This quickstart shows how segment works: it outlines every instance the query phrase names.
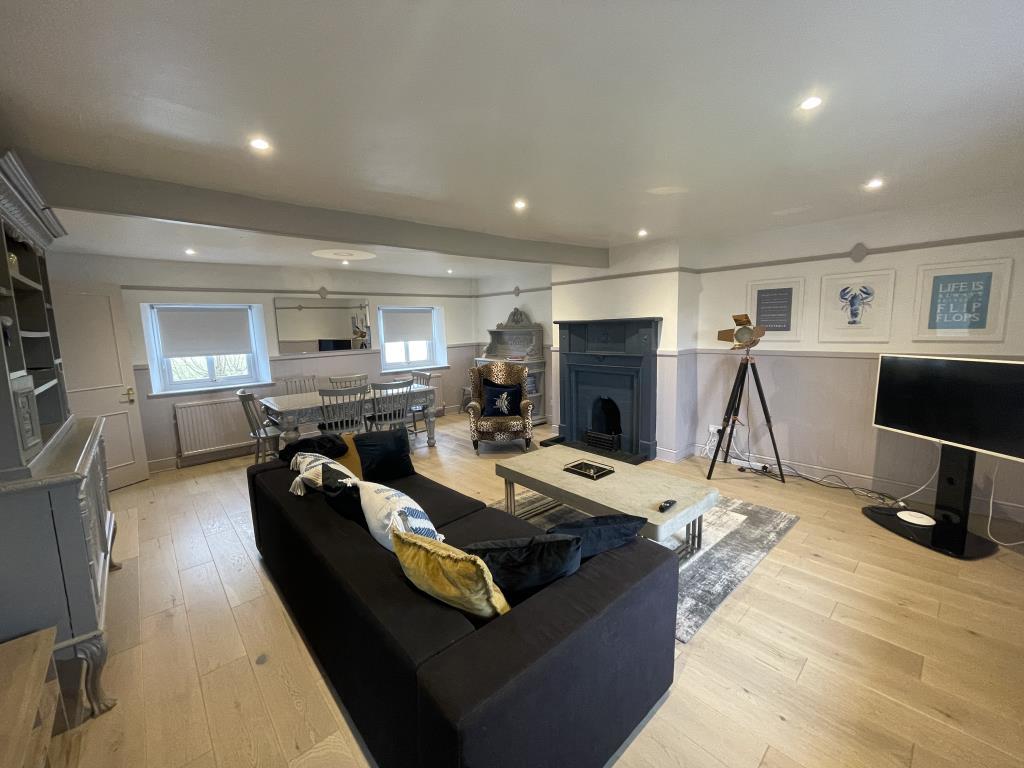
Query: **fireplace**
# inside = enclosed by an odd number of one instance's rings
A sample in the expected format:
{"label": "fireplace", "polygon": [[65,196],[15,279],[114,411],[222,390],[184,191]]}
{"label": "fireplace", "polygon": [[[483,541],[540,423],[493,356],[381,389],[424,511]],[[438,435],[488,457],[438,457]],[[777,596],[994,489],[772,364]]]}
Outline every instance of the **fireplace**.
{"label": "fireplace", "polygon": [[559,321],[560,399],[560,437],[568,444],[627,461],[640,461],[654,458],[656,451],[656,355],[660,318],[637,318],[620,320],[580,321]]}

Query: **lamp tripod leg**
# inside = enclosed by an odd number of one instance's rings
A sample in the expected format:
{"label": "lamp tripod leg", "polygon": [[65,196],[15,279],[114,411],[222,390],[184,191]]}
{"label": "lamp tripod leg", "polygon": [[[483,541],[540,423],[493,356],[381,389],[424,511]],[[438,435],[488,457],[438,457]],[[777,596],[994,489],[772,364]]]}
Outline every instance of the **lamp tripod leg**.
{"label": "lamp tripod leg", "polygon": [[786,482],[782,465],[773,428],[770,414],[763,388],[755,361],[751,359],[750,364],[759,398],[769,433],[777,466],[779,473],[779,477],[782,483]]}
{"label": "lamp tripod leg", "polygon": [[739,419],[745,386],[747,379],[748,361],[745,356],[741,361],[738,373],[738,379],[739,385],[734,404],[733,414],[731,420],[723,461],[728,464],[735,431],[735,427]]}
{"label": "lamp tripod leg", "polygon": [[743,362],[741,361],[728,401],[721,428],[718,433],[718,438],[706,479],[711,480],[714,471],[726,432],[738,412],[738,401],[746,369]]}

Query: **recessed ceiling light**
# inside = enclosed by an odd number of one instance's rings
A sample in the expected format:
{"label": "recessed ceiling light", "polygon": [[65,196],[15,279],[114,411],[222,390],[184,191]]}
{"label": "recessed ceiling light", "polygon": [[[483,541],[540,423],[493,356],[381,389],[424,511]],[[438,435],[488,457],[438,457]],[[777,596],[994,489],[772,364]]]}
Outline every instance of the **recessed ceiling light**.
{"label": "recessed ceiling light", "polygon": [[650,188],[645,191],[649,194],[663,196],[669,195],[682,194],[688,192],[687,188],[680,186],[670,185],[668,186],[661,186]]}
{"label": "recessed ceiling light", "polygon": [[885,181],[880,177],[874,177],[863,184],[863,188],[870,191],[877,190],[881,188],[885,185]]}
{"label": "recessed ceiling light", "polygon": [[185,249],[185,251],[184,251],[186,255],[196,255],[196,251],[192,248],[190,247]]}
{"label": "recessed ceiling light", "polygon": [[637,233],[637,237],[642,239],[647,237],[649,232],[645,229],[641,228]]}
{"label": "recessed ceiling light", "polygon": [[248,143],[250,148],[259,152],[268,152],[271,148],[270,142],[265,138],[261,136],[254,136],[249,139]]}
{"label": "recessed ceiling light", "polygon": [[801,102],[800,107],[802,110],[809,111],[818,108],[823,102],[820,97],[812,95],[806,98]]}
{"label": "recessed ceiling light", "polygon": [[528,203],[526,199],[522,198],[518,198],[513,201],[513,206],[516,211],[524,211],[528,207]]}
{"label": "recessed ceiling light", "polygon": [[340,261],[346,265],[351,261],[358,261],[369,260],[375,258],[376,254],[368,251],[344,248],[335,248],[331,249],[320,249],[312,252],[313,255],[319,258]]}
{"label": "recessed ceiling light", "polygon": [[453,274],[454,270],[450,268],[448,269],[447,270],[447,274]]}
{"label": "recessed ceiling light", "polygon": [[344,260],[343,259],[342,264],[348,266],[350,262],[348,260]]}

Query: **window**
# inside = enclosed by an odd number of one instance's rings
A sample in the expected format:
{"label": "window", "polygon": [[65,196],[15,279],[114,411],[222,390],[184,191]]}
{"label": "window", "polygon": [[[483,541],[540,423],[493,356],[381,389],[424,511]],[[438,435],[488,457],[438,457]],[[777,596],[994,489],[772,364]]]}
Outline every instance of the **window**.
{"label": "window", "polygon": [[141,308],[153,393],[235,386],[269,381],[269,363],[265,346],[261,305],[216,305],[142,304]]}
{"label": "window", "polygon": [[378,320],[382,350],[382,370],[387,371],[412,370],[447,365],[447,351],[445,336],[443,309],[439,307],[393,307],[378,306]]}

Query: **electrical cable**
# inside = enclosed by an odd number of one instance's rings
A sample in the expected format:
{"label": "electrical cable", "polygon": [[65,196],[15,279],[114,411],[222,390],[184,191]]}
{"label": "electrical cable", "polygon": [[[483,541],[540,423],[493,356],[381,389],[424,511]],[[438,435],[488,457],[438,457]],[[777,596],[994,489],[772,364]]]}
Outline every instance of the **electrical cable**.
{"label": "electrical cable", "polygon": [[994,536],[991,529],[993,517],[994,500],[996,485],[996,481],[1000,465],[997,458],[992,477],[992,488],[990,497],[987,527],[987,536],[993,541],[1003,546],[1009,547],[1018,546],[1024,544],[1024,540],[1016,542],[1005,542],[1001,541]]}
{"label": "electrical cable", "polygon": [[940,459],[938,460],[934,471],[927,481],[920,487],[911,493],[905,495],[898,498],[897,501],[900,505],[907,499],[912,497],[925,490],[935,477],[937,477],[941,464],[941,445],[937,444],[940,449]]}

